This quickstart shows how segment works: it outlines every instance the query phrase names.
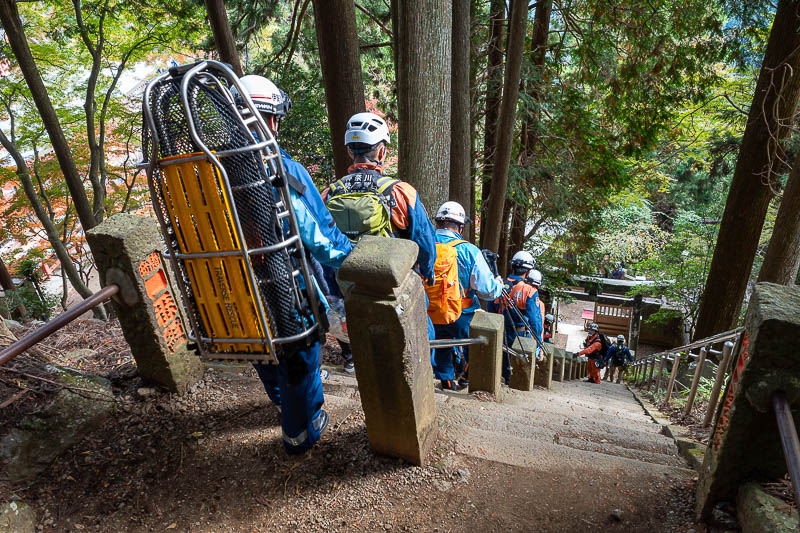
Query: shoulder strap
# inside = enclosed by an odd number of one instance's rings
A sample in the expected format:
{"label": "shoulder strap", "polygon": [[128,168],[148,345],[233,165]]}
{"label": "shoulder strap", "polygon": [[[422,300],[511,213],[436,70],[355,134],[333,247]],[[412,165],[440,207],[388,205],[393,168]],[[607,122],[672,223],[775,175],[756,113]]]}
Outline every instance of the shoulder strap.
{"label": "shoulder strap", "polygon": [[290,173],[286,172],[285,174],[286,176],[288,185],[293,189],[301,196],[306,192],[306,186],[298,179]]}
{"label": "shoulder strap", "polygon": [[328,199],[336,195],[344,193],[347,189],[343,181],[344,178],[342,178],[333,183],[329,187],[329,192]]}
{"label": "shoulder strap", "polygon": [[467,242],[466,240],[460,239],[455,239],[446,243],[438,243],[445,246],[453,248],[458,245]]}

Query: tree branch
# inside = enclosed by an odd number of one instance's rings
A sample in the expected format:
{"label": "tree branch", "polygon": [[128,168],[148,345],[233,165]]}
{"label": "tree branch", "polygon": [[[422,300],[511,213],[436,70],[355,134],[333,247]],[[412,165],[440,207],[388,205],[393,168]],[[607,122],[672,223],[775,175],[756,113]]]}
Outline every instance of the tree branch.
{"label": "tree branch", "polygon": [[390,29],[379,19],[373,14],[357,2],[354,2],[354,6],[359,10],[363,12],[369,18],[384,30],[389,37],[392,38],[392,33]]}

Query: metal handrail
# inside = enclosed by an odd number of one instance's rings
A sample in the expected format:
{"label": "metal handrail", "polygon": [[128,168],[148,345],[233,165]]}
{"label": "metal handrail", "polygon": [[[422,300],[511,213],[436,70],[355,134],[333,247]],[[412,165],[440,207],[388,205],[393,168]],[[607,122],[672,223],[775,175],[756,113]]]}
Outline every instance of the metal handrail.
{"label": "metal handrail", "polygon": [[27,335],[6,347],[0,353],[0,366],[4,365],[34,345],[82,315],[113,296],[119,292],[119,285],[113,284],[101,289],[89,297],[73,306],[63,313],[32,331]]}
{"label": "metal handrail", "polygon": [[772,402],[775,413],[778,428],[786,462],[795,493],[795,501],[800,493],[800,440],[798,440],[798,436],[790,406],[783,391],[776,391],[772,396]]}
{"label": "metal handrail", "polygon": [[487,344],[487,339],[483,337],[477,337],[479,338],[455,339],[449,339],[433,340],[429,342],[431,348],[449,348],[462,346]]}

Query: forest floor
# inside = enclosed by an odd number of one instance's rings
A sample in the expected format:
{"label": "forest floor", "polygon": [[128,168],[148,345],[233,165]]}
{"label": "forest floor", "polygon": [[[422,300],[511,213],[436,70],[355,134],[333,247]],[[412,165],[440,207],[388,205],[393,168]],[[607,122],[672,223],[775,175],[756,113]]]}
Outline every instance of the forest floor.
{"label": "forest floor", "polygon": [[[695,523],[693,516],[695,481],[692,471],[673,467],[649,477],[636,473],[643,463],[604,464],[608,457],[577,450],[591,462],[575,462],[568,447],[563,455],[549,453],[543,440],[541,456],[525,467],[496,458],[465,452],[457,428],[449,424],[444,406],[468,406],[468,413],[505,408],[501,403],[477,401],[465,393],[450,397],[437,393],[442,433],[425,466],[415,467],[371,453],[357,390],[337,384],[336,373],[326,385],[326,408],[331,416],[329,428],[312,451],[300,456],[287,456],[282,448],[279,412],[268,400],[252,369],[239,367],[228,372],[214,367],[190,393],[179,396],[144,388],[138,377],[123,373],[114,381],[118,407],[104,426],[61,457],[31,483],[23,484],[0,479],[0,502],[18,498],[32,505],[38,514],[40,532],[134,532],[165,531],[198,532],[333,531],[625,531],[717,531]],[[535,455],[539,445],[534,437],[524,441],[499,433],[495,448],[530,442]],[[556,393],[540,390],[527,394],[546,407]],[[629,393],[619,385],[606,384],[616,397],[625,401]],[[109,358],[108,371],[119,373],[125,358]],[[585,384],[573,384],[569,394],[581,395]],[[574,434],[574,440],[588,445],[593,437]],[[522,409],[502,416],[512,420]],[[331,352],[326,359],[335,364],[337,356]],[[8,431],[7,417],[0,433]],[[493,438],[487,437],[489,456]],[[599,421],[609,415],[597,412]]]}

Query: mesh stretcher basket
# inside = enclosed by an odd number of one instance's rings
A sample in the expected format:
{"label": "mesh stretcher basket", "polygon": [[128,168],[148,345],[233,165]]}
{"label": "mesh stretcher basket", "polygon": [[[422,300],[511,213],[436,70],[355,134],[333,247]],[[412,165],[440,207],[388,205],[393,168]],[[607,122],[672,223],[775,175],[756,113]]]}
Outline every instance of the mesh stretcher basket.
{"label": "mesh stretcher basket", "polygon": [[143,143],[150,193],[181,293],[190,327],[189,336],[205,359],[276,363],[289,346],[310,345],[321,335],[319,305],[309,268],[290,201],[289,191],[277,142],[248,97],[243,97],[237,107],[231,90],[247,95],[236,76],[226,65],[212,60],[174,68],[151,81],[145,89],[143,111],[145,123]]}

